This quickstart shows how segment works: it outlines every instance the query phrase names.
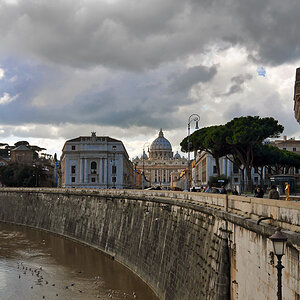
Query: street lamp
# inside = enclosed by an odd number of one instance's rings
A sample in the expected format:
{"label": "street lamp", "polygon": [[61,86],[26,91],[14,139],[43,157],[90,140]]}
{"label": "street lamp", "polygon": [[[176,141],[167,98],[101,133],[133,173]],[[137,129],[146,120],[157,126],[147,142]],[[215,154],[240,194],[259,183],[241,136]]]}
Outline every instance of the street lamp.
{"label": "street lamp", "polygon": [[287,241],[287,237],[281,232],[281,228],[279,227],[278,227],[275,232],[270,238],[273,243],[274,252],[277,257],[277,266],[276,264],[278,281],[277,290],[277,294],[278,300],[282,300],[282,270],[284,267],[281,263],[281,259],[284,254],[285,254],[285,250]]}
{"label": "street lamp", "polygon": [[143,149],[142,164],[142,189],[144,189],[144,181],[145,177],[144,172],[144,167],[145,151],[145,147],[148,146],[148,154],[149,152],[149,148],[150,144],[147,142],[143,145]]}
{"label": "street lamp", "polygon": [[187,141],[188,145],[188,169],[187,180],[187,184],[186,188],[189,192],[190,186],[190,148],[191,144],[189,139],[190,135],[190,126],[191,122],[195,121],[195,130],[198,130],[199,128],[198,123],[200,120],[200,116],[197,114],[191,114],[188,120],[188,137]]}

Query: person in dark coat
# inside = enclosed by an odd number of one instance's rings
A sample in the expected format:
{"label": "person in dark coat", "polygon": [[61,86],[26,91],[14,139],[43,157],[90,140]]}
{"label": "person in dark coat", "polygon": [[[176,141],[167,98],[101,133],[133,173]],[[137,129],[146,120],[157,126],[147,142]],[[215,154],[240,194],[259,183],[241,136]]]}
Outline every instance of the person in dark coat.
{"label": "person in dark coat", "polygon": [[255,191],[255,195],[254,196],[258,198],[263,198],[264,194],[264,191],[263,190],[259,185]]}
{"label": "person in dark coat", "polygon": [[270,190],[269,193],[269,199],[275,199],[279,200],[280,198],[279,191],[278,193],[277,189],[275,185],[272,185]]}
{"label": "person in dark coat", "polygon": [[227,192],[224,186],[222,186],[221,189],[220,194],[227,194]]}
{"label": "person in dark coat", "polygon": [[232,192],[233,195],[238,195],[238,190],[237,192],[236,186]]}

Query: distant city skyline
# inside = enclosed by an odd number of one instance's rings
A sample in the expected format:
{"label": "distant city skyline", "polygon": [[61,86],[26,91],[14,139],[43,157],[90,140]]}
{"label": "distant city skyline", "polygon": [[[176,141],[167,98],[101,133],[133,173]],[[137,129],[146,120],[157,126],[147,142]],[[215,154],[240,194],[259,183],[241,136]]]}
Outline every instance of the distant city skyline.
{"label": "distant city skyline", "polygon": [[300,140],[300,127],[294,117],[293,93],[296,68],[300,66],[299,21],[300,3],[290,0],[283,3],[278,0],[258,1],[245,1],[233,0],[227,3],[218,0],[212,1],[146,0],[106,0],[102,1],[86,0],[81,1],[61,0],[48,1],[44,0],[0,0],[0,142],[14,143],[21,140],[47,148],[47,153],[60,155],[65,140],[88,134],[95,130],[98,136],[104,135],[122,140],[131,158],[141,154],[145,142],[152,143],[161,127],[175,152],[180,150],[180,142],[187,134],[188,117],[194,112],[201,116],[199,128],[217,124],[224,124],[235,117],[250,115],[271,116],[286,128],[283,134]]}

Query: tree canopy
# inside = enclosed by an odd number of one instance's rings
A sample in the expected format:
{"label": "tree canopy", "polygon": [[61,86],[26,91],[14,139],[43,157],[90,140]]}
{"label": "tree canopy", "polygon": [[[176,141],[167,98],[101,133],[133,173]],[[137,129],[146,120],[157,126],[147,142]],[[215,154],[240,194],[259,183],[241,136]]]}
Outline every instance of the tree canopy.
{"label": "tree canopy", "polygon": [[218,161],[220,157],[227,156],[231,156],[237,165],[241,166],[242,164],[246,171],[247,176],[249,183],[251,178],[251,169],[254,165],[254,151],[265,139],[279,136],[279,134],[283,132],[284,127],[278,123],[278,121],[271,117],[262,118],[258,116],[248,116],[235,118],[224,125],[206,127],[194,132],[190,137],[186,137],[181,143],[182,151],[188,151],[188,140],[191,144],[189,149],[193,151],[199,150],[208,152],[215,158],[217,168],[218,170]]}

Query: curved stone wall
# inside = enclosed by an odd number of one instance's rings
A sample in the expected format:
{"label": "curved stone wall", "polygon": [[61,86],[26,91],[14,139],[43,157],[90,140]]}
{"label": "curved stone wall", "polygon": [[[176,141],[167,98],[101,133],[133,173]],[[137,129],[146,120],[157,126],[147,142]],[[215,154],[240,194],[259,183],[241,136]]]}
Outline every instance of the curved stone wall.
{"label": "curved stone wall", "polygon": [[[270,256],[273,248],[267,237],[274,232],[274,225],[281,224],[285,228],[298,228],[295,209],[281,201],[259,202],[255,199],[232,196],[228,198],[224,195],[211,195],[190,193],[155,191],[48,189],[16,189],[0,188],[0,221],[22,224],[50,231],[86,243],[107,253],[139,275],[145,282],[149,284],[161,299],[170,300],[223,299],[271,299],[276,298],[276,269]],[[298,298],[299,269],[295,269],[292,264],[299,256],[299,234],[290,232],[289,237],[290,243],[286,257],[286,274],[290,278],[282,283],[288,294]],[[272,220],[265,220],[257,224],[258,218],[272,216]],[[252,284],[248,279],[253,278]],[[273,219],[276,212],[277,219]]]}

